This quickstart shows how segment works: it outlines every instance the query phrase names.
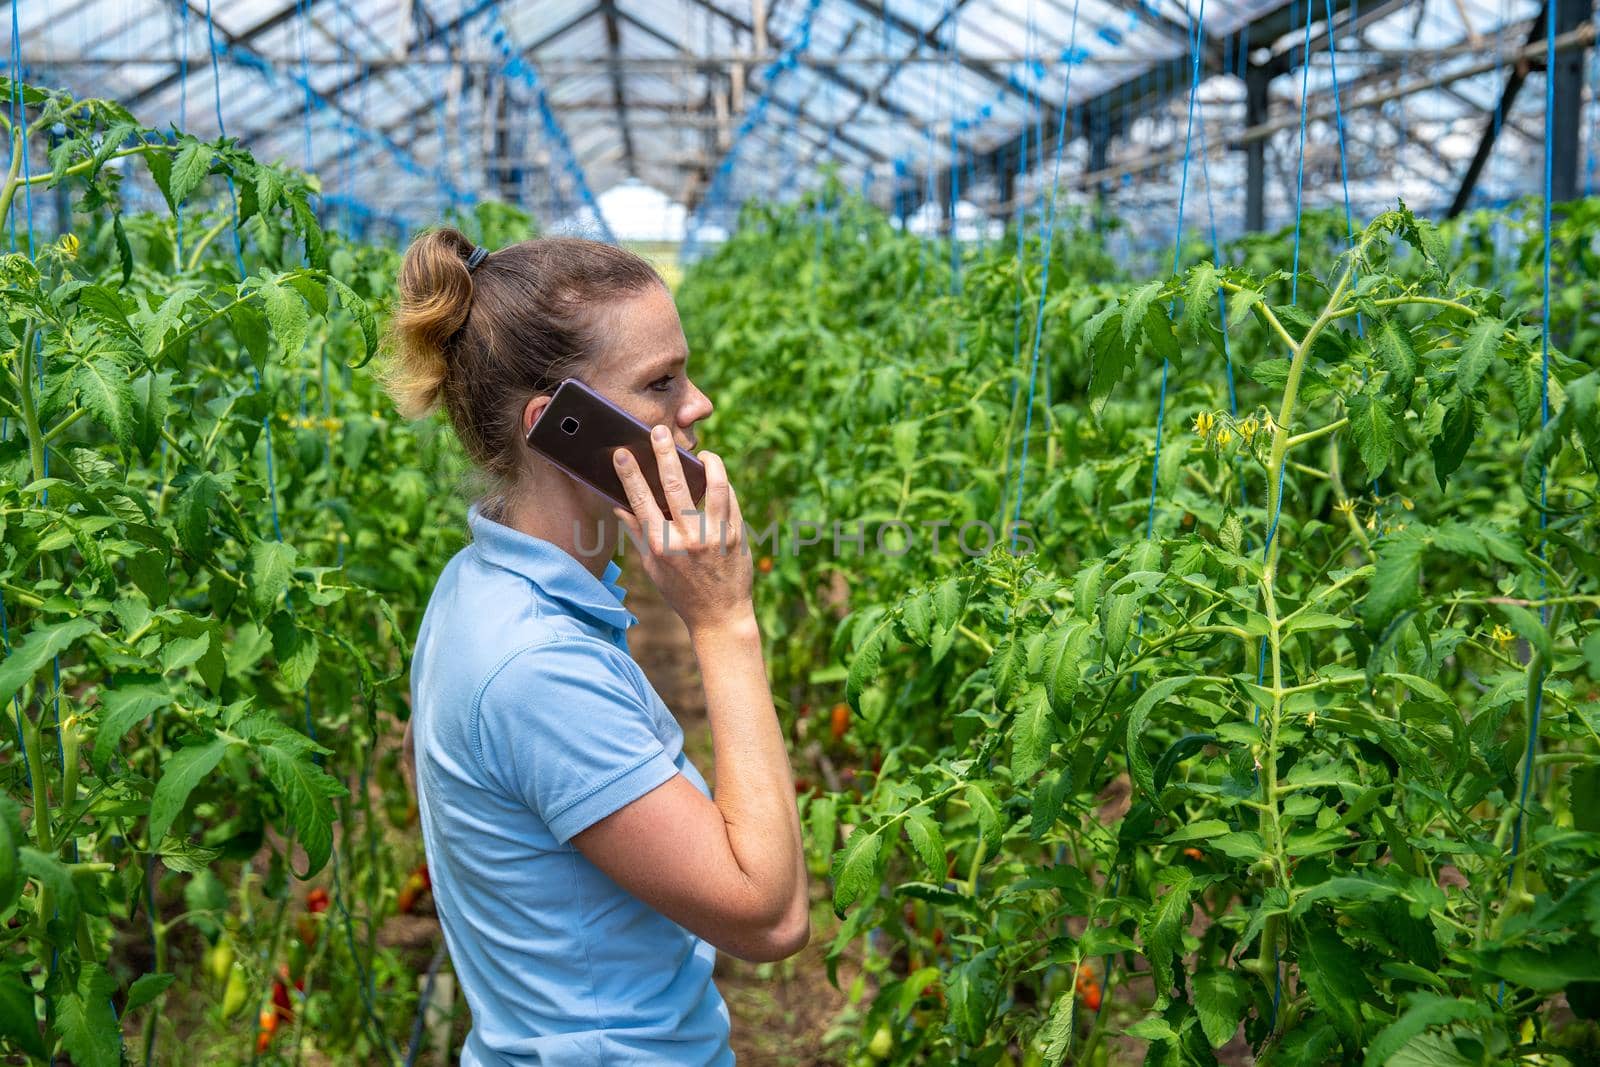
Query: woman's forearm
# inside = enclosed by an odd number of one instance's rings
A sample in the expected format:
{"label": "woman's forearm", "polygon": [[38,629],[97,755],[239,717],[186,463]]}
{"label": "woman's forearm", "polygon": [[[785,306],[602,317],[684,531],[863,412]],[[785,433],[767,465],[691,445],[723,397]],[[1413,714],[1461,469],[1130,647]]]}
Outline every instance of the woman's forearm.
{"label": "woman's forearm", "polygon": [[773,902],[774,913],[785,924],[799,926],[807,920],[809,904],[802,837],[788,754],[773,705],[762,653],[759,629],[753,612],[730,622],[691,630],[691,642],[700,666],[713,737],[715,787],[713,796],[726,822],[729,843],[736,861],[758,891]]}

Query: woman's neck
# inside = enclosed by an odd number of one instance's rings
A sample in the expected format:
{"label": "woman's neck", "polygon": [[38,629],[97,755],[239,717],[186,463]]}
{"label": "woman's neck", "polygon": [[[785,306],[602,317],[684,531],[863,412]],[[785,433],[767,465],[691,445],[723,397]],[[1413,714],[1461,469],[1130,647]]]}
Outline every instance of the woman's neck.
{"label": "woman's neck", "polygon": [[618,522],[607,512],[602,515],[594,514],[588,506],[593,492],[564,478],[561,482],[551,482],[537,486],[524,484],[503,494],[498,514],[488,516],[507,526],[559,546],[598,578],[602,575],[615,554],[619,537]]}

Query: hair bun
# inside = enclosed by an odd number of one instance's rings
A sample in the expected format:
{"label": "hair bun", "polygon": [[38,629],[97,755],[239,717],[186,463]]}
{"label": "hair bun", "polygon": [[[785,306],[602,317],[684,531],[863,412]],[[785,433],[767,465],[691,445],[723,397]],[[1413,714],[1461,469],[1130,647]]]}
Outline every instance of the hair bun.
{"label": "hair bun", "polygon": [[465,324],[472,308],[473,284],[467,259],[477,247],[456,228],[443,227],[420,234],[407,249],[399,272],[399,300],[390,328],[392,353],[382,373],[383,382],[403,418],[425,417],[438,406],[442,386],[446,377],[448,344]]}

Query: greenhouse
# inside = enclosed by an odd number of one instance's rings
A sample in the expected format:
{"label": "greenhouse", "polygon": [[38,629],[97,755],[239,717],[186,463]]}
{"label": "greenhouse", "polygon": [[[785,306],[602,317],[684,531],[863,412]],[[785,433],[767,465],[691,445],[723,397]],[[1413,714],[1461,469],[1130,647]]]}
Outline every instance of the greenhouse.
{"label": "greenhouse", "polygon": [[1584,1067],[1600,1057],[1600,9],[1574,0],[10,0],[4,80],[0,348],[0,1059],[14,1064],[765,1065]]}

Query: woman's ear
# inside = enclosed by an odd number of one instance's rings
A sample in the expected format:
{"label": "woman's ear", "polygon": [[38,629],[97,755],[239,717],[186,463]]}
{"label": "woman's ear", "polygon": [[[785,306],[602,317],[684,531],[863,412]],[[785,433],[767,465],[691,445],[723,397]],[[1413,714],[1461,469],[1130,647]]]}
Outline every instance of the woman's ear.
{"label": "woman's ear", "polygon": [[525,439],[531,431],[532,427],[552,398],[548,395],[541,395],[530,398],[524,408],[522,415],[522,434]]}

